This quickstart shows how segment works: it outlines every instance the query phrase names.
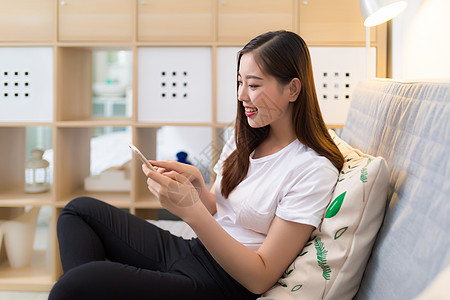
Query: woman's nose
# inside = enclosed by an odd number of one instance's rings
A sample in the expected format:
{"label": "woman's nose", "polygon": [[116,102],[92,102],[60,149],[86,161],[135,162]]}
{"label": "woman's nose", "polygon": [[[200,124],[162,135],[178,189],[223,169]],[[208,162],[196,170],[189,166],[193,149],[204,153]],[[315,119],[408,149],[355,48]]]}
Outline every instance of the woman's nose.
{"label": "woman's nose", "polygon": [[246,92],[244,87],[242,86],[241,85],[238,89],[238,100],[242,102],[243,101],[248,100],[248,96]]}

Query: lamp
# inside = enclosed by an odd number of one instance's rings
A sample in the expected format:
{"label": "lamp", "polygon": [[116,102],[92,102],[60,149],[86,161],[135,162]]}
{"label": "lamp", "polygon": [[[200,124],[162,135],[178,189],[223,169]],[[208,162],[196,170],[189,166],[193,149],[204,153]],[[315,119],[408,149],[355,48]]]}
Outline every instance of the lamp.
{"label": "lamp", "polygon": [[406,7],[408,3],[404,0],[360,0],[360,8],[362,16],[364,20],[364,25],[367,27],[372,27],[383,23],[393,18],[402,12]]}
{"label": "lamp", "polygon": [[406,7],[408,3],[404,0],[360,0],[360,8],[362,16],[364,20],[364,26],[366,26],[366,38],[367,60],[367,68],[368,78],[370,75],[370,27],[376,26],[388,21],[396,16],[402,12]]}
{"label": "lamp", "polygon": [[49,162],[43,159],[44,151],[39,149],[35,149],[31,151],[31,158],[27,161],[25,165],[26,169],[26,177],[25,192],[30,193],[39,193],[48,191],[50,188],[48,168],[49,166]]}

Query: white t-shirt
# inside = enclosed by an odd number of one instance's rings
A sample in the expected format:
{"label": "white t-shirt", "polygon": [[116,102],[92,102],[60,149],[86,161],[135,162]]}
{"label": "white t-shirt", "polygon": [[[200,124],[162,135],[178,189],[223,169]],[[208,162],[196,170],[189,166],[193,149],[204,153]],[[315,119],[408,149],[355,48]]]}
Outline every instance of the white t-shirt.
{"label": "white t-shirt", "polygon": [[311,225],[317,227],[321,222],[325,209],[331,200],[331,196],[339,175],[338,171],[330,161],[304,145],[297,139],[287,146],[276,153],[261,158],[253,159],[253,152],[250,156],[250,162],[247,177],[230,193],[228,200],[224,198],[220,191],[222,176],[222,163],[236,147],[233,138],[225,145],[220,158],[214,169],[217,174],[215,185],[215,196],[217,207],[217,211],[214,217],[221,226],[234,238],[256,252],[267,235],[268,230],[275,215],[284,220]]}

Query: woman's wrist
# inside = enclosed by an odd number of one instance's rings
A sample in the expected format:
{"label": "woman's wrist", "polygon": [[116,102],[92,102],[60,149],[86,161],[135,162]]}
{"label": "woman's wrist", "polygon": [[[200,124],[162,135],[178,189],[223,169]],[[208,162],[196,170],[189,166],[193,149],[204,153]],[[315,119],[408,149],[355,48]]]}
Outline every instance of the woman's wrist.
{"label": "woman's wrist", "polygon": [[202,226],[207,218],[211,217],[211,215],[206,207],[202,202],[203,201],[198,201],[195,203],[188,209],[191,211],[182,218],[184,222],[186,222],[189,226],[194,229],[199,227],[197,226]]}

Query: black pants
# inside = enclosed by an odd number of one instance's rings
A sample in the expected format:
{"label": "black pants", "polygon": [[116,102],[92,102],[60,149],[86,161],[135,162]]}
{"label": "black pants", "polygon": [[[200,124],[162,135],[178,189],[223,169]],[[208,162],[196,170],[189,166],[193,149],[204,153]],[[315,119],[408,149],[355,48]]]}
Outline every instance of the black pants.
{"label": "black pants", "polygon": [[144,220],[98,200],[86,197],[73,199],[63,210],[58,220],[58,236],[62,265],[64,273],[50,292],[49,300],[60,299],[68,300],[103,299],[210,299],[254,299],[258,296],[251,293],[227,274],[215,261],[198,239],[185,240],[155,226]]}

